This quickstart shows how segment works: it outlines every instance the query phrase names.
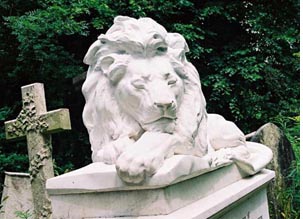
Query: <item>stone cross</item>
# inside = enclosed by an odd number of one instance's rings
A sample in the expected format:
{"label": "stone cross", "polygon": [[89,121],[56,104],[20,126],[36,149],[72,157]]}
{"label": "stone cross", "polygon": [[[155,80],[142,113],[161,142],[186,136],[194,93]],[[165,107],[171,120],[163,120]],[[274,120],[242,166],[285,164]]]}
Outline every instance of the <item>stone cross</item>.
{"label": "stone cross", "polygon": [[51,218],[51,207],[49,198],[45,188],[46,180],[54,176],[52,157],[51,133],[53,133],[71,129],[69,113],[69,109],[60,109],[48,112],[47,111],[44,91],[44,87],[42,83],[36,83],[21,87],[23,106],[21,111],[15,120],[5,122],[6,138],[9,139],[19,139],[26,136],[30,166],[29,164],[29,174],[30,172],[32,190],[34,207],[34,214],[36,219],[47,218]]}

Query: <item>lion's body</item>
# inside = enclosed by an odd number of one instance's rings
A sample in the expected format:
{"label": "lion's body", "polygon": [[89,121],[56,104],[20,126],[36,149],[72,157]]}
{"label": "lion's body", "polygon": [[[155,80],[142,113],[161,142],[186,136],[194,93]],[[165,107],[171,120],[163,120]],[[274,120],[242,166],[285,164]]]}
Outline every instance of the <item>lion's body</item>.
{"label": "lion's body", "polygon": [[104,162],[108,164],[116,164],[118,173],[124,181],[134,183],[141,182],[146,175],[152,175],[162,164],[166,158],[174,154],[187,154],[199,156],[205,155],[208,149],[207,136],[207,122],[206,103],[202,92],[198,73],[193,65],[186,60],[185,54],[188,50],[186,42],[181,35],[174,33],[167,33],[163,27],[150,19],[144,18],[138,20],[126,17],[117,17],[114,24],[105,35],[101,35],[97,41],[91,46],[84,60],[90,66],[87,77],[82,89],[86,100],[86,104],[83,113],[83,119],[89,133],[92,150],[92,158],[94,162]]}

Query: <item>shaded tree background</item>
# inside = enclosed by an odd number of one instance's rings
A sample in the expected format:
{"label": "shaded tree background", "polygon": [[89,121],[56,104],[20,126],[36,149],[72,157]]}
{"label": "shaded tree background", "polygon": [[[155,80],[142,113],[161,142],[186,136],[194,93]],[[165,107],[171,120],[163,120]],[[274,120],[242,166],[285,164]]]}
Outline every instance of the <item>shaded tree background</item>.
{"label": "shaded tree background", "polygon": [[[112,25],[113,19],[116,15],[125,15],[137,18],[147,16],[152,18],[161,24],[170,32],[180,32],[186,39],[190,48],[188,59],[195,65],[199,72],[203,89],[208,105],[208,112],[216,112],[237,123],[239,127],[247,133],[256,129],[266,122],[275,121],[279,118],[293,118],[299,115],[299,0],[275,0],[271,1],[251,0],[244,1],[208,0],[170,0],[139,0],[33,0],[1,0],[0,5],[0,71],[2,79],[0,83],[0,118],[1,122],[16,118],[22,107],[20,87],[35,82],[43,82],[45,86],[48,110],[64,107],[70,108],[73,131],[55,135],[53,139],[54,157],[57,173],[80,167],[90,162],[90,148],[86,131],[83,125],[81,116],[84,100],[80,91],[72,84],[72,79],[86,70],[87,66],[81,62],[89,46]],[[4,127],[0,125],[0,171],[26,171],[28,166],[26,142],[6,142],[4,134]]]}

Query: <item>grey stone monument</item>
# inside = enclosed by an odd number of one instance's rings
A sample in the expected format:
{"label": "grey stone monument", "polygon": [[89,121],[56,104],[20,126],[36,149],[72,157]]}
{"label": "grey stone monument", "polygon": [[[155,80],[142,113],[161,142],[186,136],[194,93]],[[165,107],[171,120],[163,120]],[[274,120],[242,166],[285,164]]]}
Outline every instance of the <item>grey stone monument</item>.
{"label": "grey stone monument", "polygon": [[46,180],[54,176],[52,156],[51,134],[65,130],[70,130],[71,128],[68,109],[60,109],[48,112],[47,111],[43,84],[39,83],[36,83],[21,87],[23,106],[21,112],[15,120],[5,122],[6,138],[9,139],[18,139],[26,137],[29,157],[29,170],[31,182],[34,210],[34,217],[38,219],[45,218],[50,218],[51,214],[51,206],[49,198],[45,188]]}
{"label": "grey stone monument", "polygon": [[21,212],[25,213],[26,212],[30,215],[32,215],[34,209],[33,206],[33,201],[31,188],[30,177],[28,173],[9,172],[5,172],[5,180],[4,185],[1,202],[2,207],[0,211],[0,219],[9,219],[16,218],[16,213]]}

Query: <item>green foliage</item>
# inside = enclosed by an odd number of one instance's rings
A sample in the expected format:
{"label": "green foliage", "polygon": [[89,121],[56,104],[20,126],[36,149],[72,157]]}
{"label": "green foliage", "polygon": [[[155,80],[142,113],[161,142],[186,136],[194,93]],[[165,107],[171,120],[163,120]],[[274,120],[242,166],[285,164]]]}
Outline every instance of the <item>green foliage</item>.
{"label": "green foliage", "polygon": [[295,153],[296,160],[292,164],[290,168],[288,177],[285,179],[287,185],[282,188],[277,192],[277,196],[280,206],[282,206],[283,212],[281,212],[281,218],[286,218],[284,219],[292,218],[296,219],[300,218],[300,116],[290,117],[286,117],[281,115],[277,115],[273,120],[283,131],[291,143],[293,149]]}
{"label": "green foliage", "polygon": [[17,218],[23,219],[27,219],[31,218],[32,215],[29,210],[25,211],[16,211],[15,214]]}
{"label": "green foliage", "polygon": [[25,155],[13,153],[9,154],[0,154],[0,172],[3,172],[4,170],[9,171],[21,172],[25,172],[27,171],[28,163],[28,157]]}
{"label": "green foliage", "polygon": [[277,124],[285,133],[285,134],[291,143],[294,150],[297,161],[300,162],[300,116],[286,117],[282,115],[279,115],[274,118],[273,117],[273,122]]}
{"label": "green foliage", "polygon": [[[286,8],[281,8],[278,1],[274,1],[270,3],[258,1],[246,1],[245,3],[210,6],[214,10],[206,9],[210,14],[208,22],[210,26],[209,30],[215,33],[211,36],[206,36],[204,41],[211,41],[206,45],[213,45],[212,51],[211,55],[206,57],[208,60],[206,65],[209,72],[202,79],[202,84],[207,88],[211,88],[212,90],[208,99],[209,110],[215,112],[220,112],[235,119],[246,130],[251,129],[252,125],[256,127],[267,121],[272,117],[280,113],[288,115],[294,115],[298,114],[299,81],[298,80],[299,59],[292,54],[299,51],[298,45],[299,41],[298,26],[298,4],[294,1],[288,1],[287,5],[292,7]],[[285,22],[286,14],[292,18],[288,22]],[[219,18],[217,14],[224,11]],[[274,19],[276,25],[271,25]],[[221,26],[216,23],[221,21]],[[277,13],[283,16],[277,16]]]}
{"label": "green foliage", "polygon": [[10,113],[11,113],[11,109],[7,106],[2,107],[4,108],[0,108],[0,120],[5,120]]}
{"label": "green foliage", "polygon": [[74,165],[69,161],[68,161],[62,165],[57,165],[57,163],[54,159],[53,161],[54,167],[54,172],[55,176],[57,176],[68,172],[74,169]]}
{"label": "green foliage", "polygon": [[300,165],[295,162],[294,162],[291,168],[290,173],[288,177],[288,181],[291,182],[286,188],[281,188],[281,190],[277,191],[277,196],[280,206],[282,206],[283,211],[281,213],[282,218],[289,219],[287,218],[299,219],[300,217]]}
{"label": "green foliage", "polygon": [[[82,37],[86,36],[90,40],[96,38],[96,33],[104,32],[110,25],[115,15],[120,14],[125,14],[136,17],[145,16],[153,17],[165,26],[170,31],[180,32],[187,40],[191,49],[189,58],[197,64],[208,101],[209,111],[220,112],[230,118],[236,120],[247,129],[251,128],[247,123],[253,121],[255,127],[259,125],[265,120],[276,115],[281,111],[286,112],[298,113],[297,107],[298,101],[298,66],[299,60],[296,54],[299,50],[298,17],[298,2],[290,0],[282,3],[287,6],[280,8],[282,2],[247,1],[243,2],[233,1],[229,3],[222,1],[207,1],[200,3],[185,0],[165,1],[105,1],[89,0],[75,1],[50,0],[42,2],[38,1],[38,7],[21,15],[5,17],[6,26],[16,38],[18,51],[17,58],[17,66],[8,73],[11,77],[18,77],[24,74],[46,82],[59,88],[62,93],[68,92],[65,79],[71,78],[83,71],[80,62],[89,44]],[[57,98],[57,102],[50,105],[62,105],[63,96],[50,89],[51,102]],[[58,84],[58,79],[63,82]],[[77,41],[82,40],[83,44]]]}
{"label": "green foliage", "polygon": [[2,195],[2,190],[4,179],[4,171],[19,172],[27,172],[28,168],[28,158],[26,155],[13,153],[1,153],[1,149],[0,151],[0,198]]}

